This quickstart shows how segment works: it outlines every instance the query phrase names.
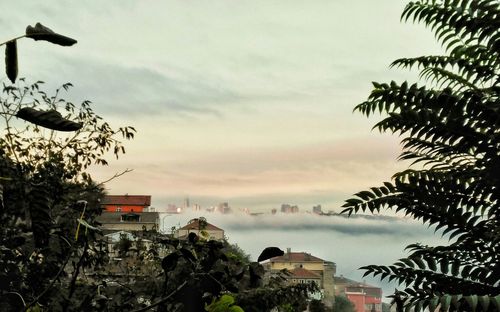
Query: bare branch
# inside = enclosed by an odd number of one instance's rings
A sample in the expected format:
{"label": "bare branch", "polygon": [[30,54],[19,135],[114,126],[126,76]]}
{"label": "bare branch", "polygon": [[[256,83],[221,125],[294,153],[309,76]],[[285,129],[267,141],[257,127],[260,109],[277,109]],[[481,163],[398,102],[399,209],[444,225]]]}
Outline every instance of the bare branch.
{"label": "bare branch", "polygon": [[142,312],[147,311],[154,307],[159,305],[165,302],[183,288],[187,283],[187,281],[185,281],[167,296],[152,304],[146,307],[137,310],[131,311],[134,312]]}
{"label": "bare branch", "polygon": [[118,173],[116,173],[110,178],[97,184],[97,186],[101,186],[113,180],[114,179],[119,177],[125,174],[133,171],[133,169],[130,169],[128,168],[123,171]]}

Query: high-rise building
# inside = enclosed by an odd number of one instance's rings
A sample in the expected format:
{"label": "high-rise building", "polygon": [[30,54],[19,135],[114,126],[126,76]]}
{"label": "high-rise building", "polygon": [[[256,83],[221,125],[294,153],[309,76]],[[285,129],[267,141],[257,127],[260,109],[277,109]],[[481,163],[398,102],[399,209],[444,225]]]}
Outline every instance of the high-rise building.
{"label": "high-rise building", "polygon": [[231,209],[228,203],[229,202],[221,202],[223,203],[219,203],[215,210],[217,212],[224,214],[230,213],[231,211]]}
{"label": "high-rise building", "polygon": [[313,213],[318,214],[322,214],[322,209],[321,205],[315,205],[317,206],[313,206]]}
{"label": "high-rise building", "polygon": [[281,206],[281,212],[284,213],[298,213],[299,209],[297,205],[283,204]]}

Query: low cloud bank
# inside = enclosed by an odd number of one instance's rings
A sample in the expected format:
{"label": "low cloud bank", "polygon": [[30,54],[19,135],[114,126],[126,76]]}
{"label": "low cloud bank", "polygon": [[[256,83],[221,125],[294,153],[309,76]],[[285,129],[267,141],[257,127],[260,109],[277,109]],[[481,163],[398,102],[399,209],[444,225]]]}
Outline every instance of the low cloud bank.
{"label": "low cloud bank", "polygon": [[177,215],[162,215],[163,227],[169,233],[171,226],[181,226],[187,223],[190,219],[202,216],[206,217],[207,221],[223,229],[230,242],[238,245],[255,260],[264,248],[270,246],[275,246],[285,250],[289,248],[297,252],[306,252],[325,260],[335,262],[337,266],[337,274],[382,287],[385,295],[389,295],[397,285],[381,281],[376,278],[362,276],[363,272],[360,267],[372,264],[390,265],[398,259],[408,255],[404,249],[410,244],[418,242],[430,245],[445,244],[446,240],[435,234],[434,230],[414,220],[395,216],[373,215],[356,215],[349,218],[345,216],[319,216],[311,214],[284,214],[251,216],[240,214],[225,215],[217,214],[188,213]]}
{"label": "low cloud bank", "polygon": [[165,229],[169,229],[178,223],[184,224],[191,219],[196,217],[203,216],[209,221],[229,232],[275,231],[286,232],[317,232],[334,233],[355,236],[377,235],[405,237],[434,235],[432,231],[420,223],[412,219],[383,215],[354,215],[350,217],[343,215],[321,216],[313,214],[279,214],[274,215],[266,214],[253,216],[241,214],[229,214],[225,215],[213,213],[211,214],[190,212],[185,214],[175,215],[164,215]]}

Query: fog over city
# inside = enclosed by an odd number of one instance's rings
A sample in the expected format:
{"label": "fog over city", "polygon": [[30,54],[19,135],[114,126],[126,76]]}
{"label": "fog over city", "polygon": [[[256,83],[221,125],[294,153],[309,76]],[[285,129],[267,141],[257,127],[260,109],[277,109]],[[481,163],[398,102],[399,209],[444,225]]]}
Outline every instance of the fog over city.
{"label": "fog over city", "polygon": [[233,214],[203,213],[188,212],[183,214],[161,214],[160,218],[163,230],[170,233],[172,227],[184,226],[190,219],[204,216],[208,222],[223,229],[229,241],[236,244],[251,255],[252,259],[256,260],[260,253],[265,247],[272,246],[278,247],[285,251],[289,247],[293,251],[310,253],[319,258],[337,263],[337,276],[343,275],[349,278],[380,286],[387,296],[397,285],[384,282],[372,277],[362,277],[363,272],[357,268],[371,264],[390,264],[407,255],[404,250],[407,245],[418,242],[424,244],[435,245],[446,241],[431,229],[413,220],[399,217],[363,215],[349,217],[343,216],[321,216],[305,213],[250,216],[237,213]]}

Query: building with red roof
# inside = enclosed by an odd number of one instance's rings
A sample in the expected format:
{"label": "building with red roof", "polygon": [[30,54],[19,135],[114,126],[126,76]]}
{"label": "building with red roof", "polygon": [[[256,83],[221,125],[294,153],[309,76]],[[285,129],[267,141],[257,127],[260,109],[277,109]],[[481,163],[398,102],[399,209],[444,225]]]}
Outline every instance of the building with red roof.
{"label": "building with red roof", "polygon": [[213,224],[209,223],[203,218],[197,218],[190,220],[187,224],[176,231],[176,238],[186,238],[190,233],[194,233],[199,236],[209,239],[218,240],[224,240],[224,230],[219,228]]}
{"label": "building with red roof", "polygon": [[[270,272],[277,272],[285,269],[292,273],[291,278],[299,281],[308,282],[312,280],[316,280],[315,276],[319,276],[319,286],[323,293],[323,300],[326,306],[333,306],[335,292],[333,281],[336,269],[335,263],[324,260],[305,252],[292,252],[290,248],[287,248],[287,252],[284,255],[272,258],[263,266]],[[294,278],[294,273],[296,277]]]}
{"label": "building with red roof", "polygon": [[337,295],[345,296],[354,304],[356,312],[373,312],[371,311],[382,312],[382,289],[379,287],[373,286],[363,282],[361,283],[341,276],[335,278],[336,292]]}
{"label": "building with red roof", "polygon": [[105,212],[136,212],[140,213],[148,210],[151,204],[151,195],[127,195],[106,195],[102,201],[101,206]]}
{"label": "building with red roof", "polygon": [[308,270],[301,267],[297,267],[292,270],[289,271],[290,274],[288,278],[290,284],[316,283],[320,288],[321,284],[321,275],[318,274]]}

